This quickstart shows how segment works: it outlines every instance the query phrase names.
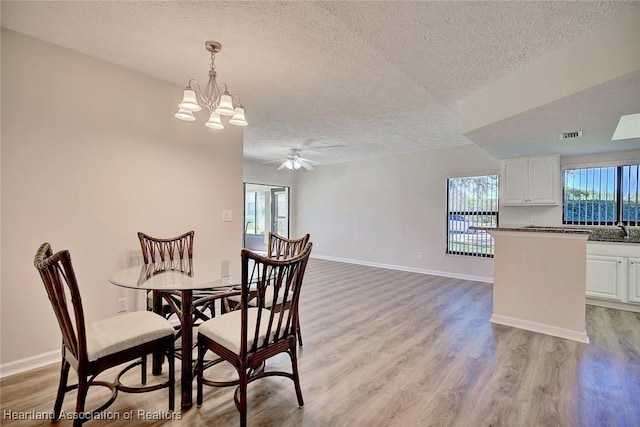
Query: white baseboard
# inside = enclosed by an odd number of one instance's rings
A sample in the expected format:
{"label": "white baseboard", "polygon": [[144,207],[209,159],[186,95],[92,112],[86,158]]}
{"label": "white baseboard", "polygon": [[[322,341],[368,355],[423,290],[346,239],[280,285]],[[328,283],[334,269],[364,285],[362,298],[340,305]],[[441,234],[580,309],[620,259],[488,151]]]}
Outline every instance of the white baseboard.
{"label": "white baseboard", "polygon": [[0,378],[2,378],[51,364],[61,362],[61,350],[55,350],[50,352],[49,352],[0,365]]}
{"label": "white baseboard", "polygon": [[589,339],[585,331],[578,331],[540,323],[514,318],[507,316],[492,314],[490,322],[531,331],[544,334],[589,344]]}
{"label": "white baseboard", "polygon": [[493,277],[488,277],[468,275],[442,271],[433,270],[429,270],[411,267],[387,264],[371,262],[367,261],[341,258],[321,255],[316,255],[312,254],[311,257],[319,259],[339,262],[360,265],[380,268],[424,274],[437,276],[454,278],[464,280],[474,281],[488,283],[493,283]]}
{"label": "white baseboard", "polygon": [[640,305],[612,301],[595,299],[587,297],[586,302],[589,305],[599,306],[609,308],[628,311],[640,313]]}

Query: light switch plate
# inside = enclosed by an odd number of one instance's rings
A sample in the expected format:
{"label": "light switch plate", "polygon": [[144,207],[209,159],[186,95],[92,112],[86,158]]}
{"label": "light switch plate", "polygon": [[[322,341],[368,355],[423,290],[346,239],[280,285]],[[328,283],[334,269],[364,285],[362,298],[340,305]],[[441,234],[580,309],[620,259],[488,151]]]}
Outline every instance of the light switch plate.
{"label": "light switch plate", "polygon": [[231,222],[233,217],[232,210],[223,210],[222,213],[222,221],[225,222]]}

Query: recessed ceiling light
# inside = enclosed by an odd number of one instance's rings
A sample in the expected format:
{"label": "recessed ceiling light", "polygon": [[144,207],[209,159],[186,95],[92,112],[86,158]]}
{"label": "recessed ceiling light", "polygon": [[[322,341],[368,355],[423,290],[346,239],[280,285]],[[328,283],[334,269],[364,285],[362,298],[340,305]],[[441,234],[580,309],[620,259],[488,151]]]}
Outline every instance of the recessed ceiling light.
{"label": "recessed ceiling light", "polygon": [[621,116],[621,117],[614,133],[611,140],[618,140],[634,138],[640,138],[640,112],[635,114],[625,115]]}

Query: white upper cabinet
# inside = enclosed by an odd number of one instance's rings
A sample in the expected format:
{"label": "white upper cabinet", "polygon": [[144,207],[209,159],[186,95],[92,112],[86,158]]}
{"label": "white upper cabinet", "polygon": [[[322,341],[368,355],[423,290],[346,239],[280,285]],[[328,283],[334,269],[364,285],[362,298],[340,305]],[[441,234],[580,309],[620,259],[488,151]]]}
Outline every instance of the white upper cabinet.
{"label": "white upper cabinet", "polygon": [[558,154],[551,156],[542,156],[508,159],[502,160],[501,195],[501,204],[506,205],[560,205],[560,198],[559,177],[560,171]]}
{"label": "white upper cabinet", "polygon": [[525,204],[528,197],[528,158],[517,158],[513,159],[503,160],[502,165],[502,176],[500,180],[500,186],[501,190],[500,200],[502,204]]}

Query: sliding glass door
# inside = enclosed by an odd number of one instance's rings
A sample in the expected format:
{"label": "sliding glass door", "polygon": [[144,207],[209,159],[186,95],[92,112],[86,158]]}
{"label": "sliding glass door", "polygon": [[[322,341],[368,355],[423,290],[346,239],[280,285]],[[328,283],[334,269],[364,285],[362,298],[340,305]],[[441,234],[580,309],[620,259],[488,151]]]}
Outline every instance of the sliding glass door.
{"label": "sliding glass door", "polygon": [[269,232],[272,231],[285,237],[289,237],[289,187],[284,187],[259,184],[244,183],[244,238],[243,243],[246,248],[257,251],[266,251],[266,242]]}

